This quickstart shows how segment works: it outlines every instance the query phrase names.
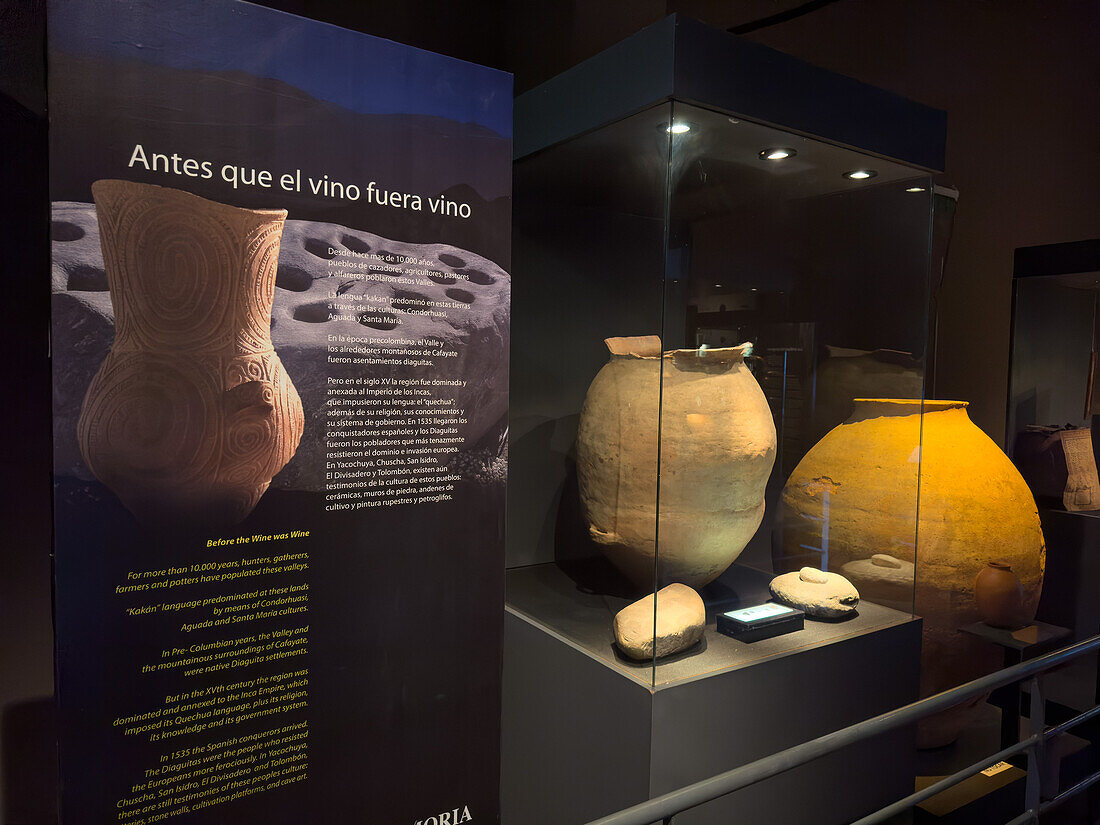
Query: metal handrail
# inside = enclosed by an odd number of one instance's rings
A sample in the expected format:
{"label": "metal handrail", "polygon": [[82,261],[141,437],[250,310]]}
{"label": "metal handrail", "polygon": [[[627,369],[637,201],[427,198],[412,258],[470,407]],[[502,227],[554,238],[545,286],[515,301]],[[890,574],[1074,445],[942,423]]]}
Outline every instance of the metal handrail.
{"label": "metal handrail", "polygon": [[[800,744],[753,762],[716,775],[592,821],[587,825],[651,825],[656,822],[670,823],[675,815],[803,765],[843,748],[898,728],[910,725],[926,717],[998,688],[1032,677],[1088,653],[1100,650],[1100,634],[1057,651],[1004,669],[932,696]],[[1099,713],[1095,708],[1050,730],[1045,730],[1037,677],[1032,682],[1032,723],[1042,730],[1007,751],[1011,755],[1028,749],[1036,757],[1041,754],[1043,745],[1049,737]],[[1100,771],[1041,806],[1038,801],[1038,772],[1034,759],[1029,760],[1027,803],[1029,810],[1008,825],[1018,825],[1035,821],[1037,815],[1100,779]],[[952,777],[955,784],[973,773],[967,769]],[[881,821],[873,815],[859,822],[866,823]],[[894,804],[909,803],[923,792]],[[985,767],[1001,760],[990,757],[992,761],[979,763]]]}
{"label": "metal handrail", "polygon": [[856,821],[853,825],[876,825],[939,793],[984,770],[1038,744],[1042,737],[1033,735],[1026,739],[954,774],[944,778],[909,796]]}

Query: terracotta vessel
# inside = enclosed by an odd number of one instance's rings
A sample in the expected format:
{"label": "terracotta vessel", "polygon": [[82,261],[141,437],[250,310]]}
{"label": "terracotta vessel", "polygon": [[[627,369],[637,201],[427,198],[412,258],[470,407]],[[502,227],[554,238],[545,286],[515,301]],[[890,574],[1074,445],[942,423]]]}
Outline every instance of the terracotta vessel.
{"label": "terracotta vessel", "polygon": [[697,588],[716,578],[736,559],[760,525],[764,510],[764,491],[776,454],[776,433],[767,400],[743,359],[748,345],[733,348],[662,351],[659,337],[606,339],[611,358],[592,381],[581,410],[577,443],[577,462],[581,501],[591,537],[621,571],[643,589],[678,582]]}
{"label": "terracotta vessel", "polygon": [[[995,647],[957,631],[980,619],[974,592],[975,578],[991,557],[1004,559],[1018,573],[1022,588],[1023,612],[1030,621],[1040,598],[1045,562],[1045,545],[1035,502],[1025,482],[1003,451],[967,418],[966,402],[883,399],[856,399],[853,414],[810,450],[791,475],[781,495],[775,536],[776,564],[782,571],[821,563],[823,552],[832,571],[882,553],[915,564],[915,613],[923,617],[922,695],[930,695],[998,668],[1000,655]],[[921,738],[924,745],[947,744],[958,734],[956,724]]]}
{"label": "terracotta vessel", "polygon": [[1015,630],[1027,625],[1034,616],[1034,610],[1029,611],[1025,602],[1022,584],[1009,565],[1003,562],[993,561],[978,573],[974,583],[974,597],[981,620],[990,626]]}
{"label": "terracotta vessel", "polygon": [[304,428],[301,401],[271,344],[270,319],[284,210],[248,210],[217,203],[177,190],[123,181],[101,180],[92,185],[115,321],[115,343],[87,390],[78,423],[80,450],[89,468],[143,523],[213,526],[237,523],[253,509],[274,476],[293,456]]}

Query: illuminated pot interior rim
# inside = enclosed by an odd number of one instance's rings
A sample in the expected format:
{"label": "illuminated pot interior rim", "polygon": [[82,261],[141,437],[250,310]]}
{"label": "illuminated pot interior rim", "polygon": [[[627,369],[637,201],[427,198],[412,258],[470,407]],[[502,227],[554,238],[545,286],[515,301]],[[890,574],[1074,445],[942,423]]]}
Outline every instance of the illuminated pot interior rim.
{"label": "illuminated pot interior rim", "polygon": [[922,413],[940,412],[955,409],[965,410],[969,405],[968,401],[876,398],[854,398],[852,402],[855,406],[854,411],[866,414],[877,412],[881,415],[908,415]]}
{"label": "illuminated pot interior rim", "polygon": [[752,344],[748,342],[732,347],[704,347],[685,349],[662,350],[658,339],[648,341],[641,337],[635,338],[607,338],[604,342],[613,358],[631,358],[641,360],[673,359],[677,361],[700,360],[715,362],[743,360],[746,354],[752,351]]}

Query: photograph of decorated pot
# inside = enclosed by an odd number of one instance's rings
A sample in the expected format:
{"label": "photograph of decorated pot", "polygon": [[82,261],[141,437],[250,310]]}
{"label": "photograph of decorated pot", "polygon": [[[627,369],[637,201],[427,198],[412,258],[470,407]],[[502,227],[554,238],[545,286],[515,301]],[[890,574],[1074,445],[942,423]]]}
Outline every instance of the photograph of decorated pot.
{"label": "photograph of decorated pot", "polygon": [[776,455],[776,432],[767,400],[743,358],[750,345],[729,348],[663,351],[658,336],[632,338],[610,338],[604,341],[612,357],[591,383],[581,410],[577,442],[577,465],[581,502],[591,538],[617,567],[638,586],[645,589],[677,582],[699,588],[719,576],[740,554],[761,523],[764,511],[764,492]]}
{"label": "photograph of decorated pot", "polygon": [[[998,668],[999,650],[957,630],[980,620],[974,590],[975,579],[992,556],[1011,565],[1021,581],[1024,609],[1028,622],[1034,617],[1041,591],[1045,564],[1045,545],[1035,502],[1024,480],[1001,449],[968,419],[966,402],[889,399],[855,399],[853,414],[819,441],[799,463],[782,491],[774,534],[777,570],[789,570],[826,561],[830,570],[854,569],[849,564],[883,554],[915,564],[915,613],[923,617],[922,695],[932,694]],[[948,743],[957,735],[957,726],[922,738],[925,745]]]}
{"label": "photograph of decorated pot", "polygon": [[273,348],[269,331],[281,232],[287,211],[241,209],[168,188],[117,180],[100,180],[92,185],[115,324],[115,343],[87,389],[77,427],[81,453],[89,468],[140,521],[151,524],[229,525],[249,515],[278,471],[292,458],[303,432],[303,413],[299,396]]}

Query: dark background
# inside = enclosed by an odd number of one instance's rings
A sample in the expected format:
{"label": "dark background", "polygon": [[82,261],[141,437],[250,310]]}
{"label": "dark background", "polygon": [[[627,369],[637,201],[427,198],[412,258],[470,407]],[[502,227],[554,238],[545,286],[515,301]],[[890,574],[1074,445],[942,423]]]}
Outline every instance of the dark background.
{"label": "dark background", "polygon": [[[961,192],[941,301],[936,385],[928,394],[971,400],[970,416],[998,442],[1003,440],[1008,368],[1012,257],[1015,247],[1080,240],[1100,234],[1100,133],[1095,82],[1100,75],[1100,1],[1087,0],[840,0],[813,13],[745,35],[753,40],[948,112],[947,181]],[[41,3],[30,0],[0,0],[0,223],[5,319],[0,326],[7,381],[2,401],[3,536],[0,545],[0,803],[4,824],[49,822],[50,695],[52,690],[49,554],[50,540],[47,179]],[[669,13],[680,12],[722,28],[749,22],[797,5],[797,0],[408,0],[269,0],[266,5],[516,73],[516,91],[526,90]]]}
{"label": "dark background", "polygon": [[[961,191],[942,297],[935,397],[969,399],[971,416],[998,444],[1003,440],[1007,389],[1012,258],[1015,247],[1078,240],[1100,235],[1100,121],[1095,81],[1100,75],[1100,2],[1089,0],[839,0],[811,13],[743,36],[821,66],[948,112],[947,166],[943,180]],[[681,13],[720,28],[738,26],[799,5],[801,0],[487,0],[483,2],[348,2],[340,0],[264,0],[267,5],[514,72],[519,94],[670,13]]]}

